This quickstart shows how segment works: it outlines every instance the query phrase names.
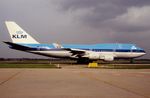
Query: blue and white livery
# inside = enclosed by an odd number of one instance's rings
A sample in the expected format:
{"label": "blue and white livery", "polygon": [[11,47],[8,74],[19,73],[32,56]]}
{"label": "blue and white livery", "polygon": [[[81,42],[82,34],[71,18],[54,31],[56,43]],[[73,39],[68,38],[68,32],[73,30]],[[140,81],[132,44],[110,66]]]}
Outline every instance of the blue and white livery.
{"label": "blue and white livery", "polygon": [[38,42],[33,38],[26,32],[14,22],[10,21],[7,21],[5,22],[9,33],[12,40],[12,42],[6,42],[4,43],[8,44],[11,49],[14,49],[27,52],[41,55],[51,57],[61,58],[80,59],[98,60],[101,59],[107,61],[112,61],[116,58],[130,58],[130,59],[142,56],[146,54],[144,50],[134,44],[126,44],[116,43],[98,44],[90,44],[92,45],[86,44],[63,44],[61,45],[56,43],[48,44],[41,44]]}

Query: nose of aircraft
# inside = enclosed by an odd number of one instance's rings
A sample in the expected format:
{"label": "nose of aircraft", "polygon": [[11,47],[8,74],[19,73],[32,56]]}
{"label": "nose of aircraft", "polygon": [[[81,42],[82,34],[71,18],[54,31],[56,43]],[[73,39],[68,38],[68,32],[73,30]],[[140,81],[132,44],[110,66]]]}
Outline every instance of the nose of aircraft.
{"label": "nose of aircraft", "polygon": [[147,53],[143,52],[142,55],[145,55]]}
{"label": "nose of aircraft", "polygon": [[141,54],[141,56],[145,55],[146,53],[144,49],[142,49]]}

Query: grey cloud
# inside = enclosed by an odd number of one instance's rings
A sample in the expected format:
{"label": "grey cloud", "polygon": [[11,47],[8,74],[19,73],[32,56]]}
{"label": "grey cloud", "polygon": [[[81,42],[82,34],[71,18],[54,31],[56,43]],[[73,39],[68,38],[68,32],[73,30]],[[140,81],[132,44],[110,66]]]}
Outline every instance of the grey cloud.
{"label": "grey cloud", "polygon": [[150,1],[148,0],[56,0],[56,4],[57,3],[61,5],[63,10],[68,10],[72,9],[73,10],[83,8],[85,8],[94,7],[92,6],[96,7],[100,5],[105,5],[103,6],[108,5],[120,6],[120,8],[123,7],[127,7],[125,8],[132,6],[140,6],[149,5],[150,3]]}
{"label": "grey cloud", "polygon": [[[100,27],[104,22],[114,18],[127,12],[127,9],[134,6],[135,7],[140,7],[148,5],[150,5],[150,1],[148,0],[61,0],[61,2],[59,2],[60,8],[62,10],[65,12],[71,12],[75,14],[75,15],[77,14],[76,18],[78,18],[81,23],[82,21],[84,25],[85,24],[95,27]],[[86,13],[81,15],[77,15],[80,13],[78,13],[79,11],[77,10],[85,10],[86,8]]]}
{"label": "grey cloud", "polygon": [[106,26],[108,24],[113,28],[118,31],[130,32],[149,31],[150,29],[149,16],[150,18],[150,6],[146,6],[142,7],[132,7],[127,9],[129,10],[125,13],[121,15],[116,17],[117,18],[111,19],[110,20],[106,22]]}

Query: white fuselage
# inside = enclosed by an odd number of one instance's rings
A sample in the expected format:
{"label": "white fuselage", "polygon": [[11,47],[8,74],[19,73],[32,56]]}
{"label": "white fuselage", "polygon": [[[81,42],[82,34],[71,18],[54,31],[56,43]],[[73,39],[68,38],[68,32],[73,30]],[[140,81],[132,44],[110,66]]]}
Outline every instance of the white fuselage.
{"label": "white fuselage", "polygon": [[[108,55],[112,55],[114,58],[134,58],[142,56],[146,54],[147,53],[141,52],[94,52],[97,54],[101,57],[102,56]],[[66,58],[64,57],[69,58],[78,58],[76,56],[72,56],[72,55],[73,54],[68,51],[29,51],[32,53],[39,54],[51,57],[52,57],[64,58],[62,57]],[[88,54],[92,52],[90,50],[89,52],[88,50],[87,55],[86,55],[83,57],[88,57]]]}

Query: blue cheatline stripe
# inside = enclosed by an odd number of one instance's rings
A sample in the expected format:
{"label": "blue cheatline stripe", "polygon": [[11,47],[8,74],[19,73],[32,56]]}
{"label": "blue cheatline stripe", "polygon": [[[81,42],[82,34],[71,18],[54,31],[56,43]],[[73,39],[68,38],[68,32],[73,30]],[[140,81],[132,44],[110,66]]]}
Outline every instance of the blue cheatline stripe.
{"label": "blue cheatline stripe", "polygon": [[97,52],[145,52],[144,50],[140,50],[136,49],[138,50],[134,49],[135,50],[127,49],[115,49],[117,50],[113,49],[80,49],[83,50],[89,50]]}
{"label": "blue cheatline stripe", "polygon": [[[65,48],[71,48],[84,50],[88,50],[98,52],[132,52],[130,51],[135,52],[144,52],[144,53],[146,52],[142,49],[138,47],[133,44],[98,44],[90,45],[74,44],[63,44],[62,46]],[[53,44],[22,44],[20,45],[26,46],[32,48],[35,52],[37,49],[37,51],[41,50],[42,51],[61,51],[65,49],[56,49]],[[136,49],[132,49],[133,45],[135,47],[133,48],[137,48]]]}

